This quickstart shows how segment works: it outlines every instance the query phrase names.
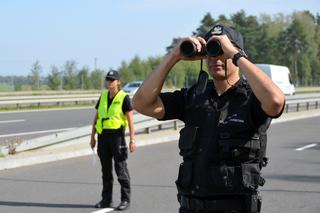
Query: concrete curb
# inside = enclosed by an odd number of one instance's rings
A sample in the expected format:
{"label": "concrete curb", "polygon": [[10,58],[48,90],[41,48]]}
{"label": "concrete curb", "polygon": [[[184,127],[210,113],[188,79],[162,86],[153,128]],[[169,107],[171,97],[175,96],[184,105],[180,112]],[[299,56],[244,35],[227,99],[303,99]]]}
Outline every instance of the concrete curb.
{"label": "concrete curb", "polygon": [[84,150],[66,152],[62,153],[55,153],[37,156],[18,159],[10,159],[2,161],[1,160],[0,170],[2,170],[20,167],[25,166],[33,165],[42,163],[46,163],[61,160],[77,157],[88,155],[92,153],[93,152],[89,149],[82,149]]}
{"label": "concrete curb", "polygon": [[[28,157],[13,159],[7,159],[1,160],[0,158],[0,170],[10,169],[15,168],[26,166],[51,162],[73,158],[85,156],[90,155],[92,154],[92,150],[89,148],[89,144],[88,143],[88,148],[84,148],[77,150],[68,151],[62,152],[54,152],[54,149],[51,147],[48,148],[48,150],[52,150],[52,152],[48,154],[41,154],[36,156]],[[149,139],[143,140],[136,142],[137,147],[138,147],[157,144],[162,143],[170,142],[178,140],[179,137],[178,130],[176,135],[172,135],[159,138]],[[88,138],[82,139],[81,138],[81,143],[87,143],[88,140],[89,142],[89,136]],[[75,145],[74,140],[67,145]],[[60,143],[57,147],[62,147]]]}

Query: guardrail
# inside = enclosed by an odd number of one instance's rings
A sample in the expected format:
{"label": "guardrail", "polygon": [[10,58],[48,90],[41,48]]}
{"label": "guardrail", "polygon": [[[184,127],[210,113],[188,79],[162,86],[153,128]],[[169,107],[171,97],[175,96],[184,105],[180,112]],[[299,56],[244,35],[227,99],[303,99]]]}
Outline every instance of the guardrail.
{"label": "guardrail", "polygon": [[93,104],[96,103],[99,97],[99,96],[95,97],[80,97],[68,98],[50,99],[52,98],[47,99],[29,100],[10,100],[0,101],[0,107],[15,107],[17,108],[25,106],[39,106],[37,107],[44,106],[57,105],[57,106],[69,104],[73,104],[77,105],[83,103],[89,103]]}
{"label": "guardrail", "polygon": [[[67,95],[35,96],[5,97],[0,97],[0,109],[6,107],[16,107],[18,110],[20,107],[35,106],[39,107],[42,106],[50,106],[55,105],[59,106],[63,105],[72,104],[76,105],[85,103],[94,104],[96,103],[99,97],[99,94],[80,94],[76,95]],[[295,108],[297,108],[297,105],[300,101],[303,105],[305,103],[311,105],[316,102],[320,100],[320,94],[311,94],[307,95],[302,95],[288,96],[287,98],[288,112],[292,109],[292,105],[295,105]]]}
{"label": "guardrail", "polygon": [[[0,152],[3,154],[26,151],[56,144],[65,142],[69,140],[74,139],[85,137],[91,135],[91,125],[64,132],[58,133],[37,138],[36,139],[26,140],[16,146],[11,144],[10,146],[4,147],[0,147]],[[171,128],[178,129],[179,126],[184,124],[177,120],[161,121],[139,114],[135,114],[135,129],[137,134],[142,133],[150,134],[151,132],[156,130],[160,130],[164,128]],[[298,99],[291,99],[287,100],[284,112],[286,113],[295,112],[306,110],[317,109],[319,108],[320,98],[314,98],[309,99],[305,98],[300,100]],[[92,98],[83,98],[84,100],[88,100],[92,101]],[[74,99],[69,100],[64,101],[75,101]],[[50,100],[55,102],[58,100]],[[126,135],[128,135],[128,131],[127,129]],[[79,102],[79,97],[76,101]],[[44,102],[49,100],[43,100]],[[25,101],[28,102],[28,100]]]}
{"label": "guardrail", "polygon": [[[72,140],[81,138],[86,137],[91,135],[91,130],[92,126],[88,125],[83,127],[70,130],[69,131],[61,132],[44,136],[33,139],[23,141],[19,144],[11,144],[6,146],[0,147],[0,152],[4,155],[12,154],[21,152],[40,148],[48,146],[54,145]],[[135,114],[135,119],[134,117],[135,125],[135,130],[136,134],[149,134],[153,131],[161,130],[165,128],[173,128],[177,130],[179,125],[183,125],[181,121],[175,120],[159,121],[153,118],[139,114]],[[129,134],[128,127],[126,131],[126,136],[130,135]]]}
{"label": "guardrail", "polygon": [[293,100],[288,100],[286,103],[285,110],[283,110],[287,113],[292,112],[297,112],[305,110],[305,111],[313,109],[317,109],[319,108],[320,98],[315,98],[317,99],[311,99]]}

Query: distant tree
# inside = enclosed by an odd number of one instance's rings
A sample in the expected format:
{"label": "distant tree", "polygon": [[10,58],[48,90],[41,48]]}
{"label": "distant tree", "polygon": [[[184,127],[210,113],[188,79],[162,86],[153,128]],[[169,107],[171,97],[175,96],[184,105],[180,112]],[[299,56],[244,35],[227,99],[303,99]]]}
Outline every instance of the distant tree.
{"label": "distant tree", "polygon": [[105,73],[104,71],[100,69],[97,69],[92,72],[90,77],[93,89],[102,90],[104,87],[105,77]]}
{"label": "distant tree", "polygon": [[32,63],[30,76],[32,84],[32,89],[35,90],[39,90],[40,88],[40,79],[41,75],[40,77],[42,70],[42,68],[38,60],[33,64]]}
{"label": "distant tree", "polygon": [[11,77],[11,81],[12,83],[10,84],[14,85],[14,90],[17,91],[22,91],[24,87],[25,88],[27,87],[30,88],[32,87],[30,86],[32,83],[30,78],[25,76],[11,76],[10,79]]}
{"label": "distant tree", "polygon": [[71,61],[66,61],[64,67],[64,81],[63,83],[64,89],[68,90],[72,90],[77,89],[78,82],[77,73],[78,75],[77,67],[77,63],[73,60],[69,60]]}
{"label": "distant tree", "polygon": [[[279,38],[280,39],[279,43],[281,46],[280,51],[281,49],[282,53],[283,60],[288,67],[289,67],[292,72],[293,81],[298,85],[302,84],[302,79],[298,77],[304,76],[302,75],[303,70],[299,69],[302,57],[301,56],[306,53],[305,52],[307,43],[306,36],[305,32],[304,32],[302,24],[296,19],[295,18],[289,28],[282,33]],[[306,59],[302,60],[305,61]]]}
{"label": "distant tree", "polygon": [[58,67],[54,65],[51,66],[51,71],[49,75],[48,76],[48,85],[51,90],[58,90],[59,88],[62,89],[62,73],[60,72],[59,71]]}
{"label": "distant tree", "polygon": [[131,76],[130,76],[131,74],[129,70],[128,69],[128,65],[126,61],[122,61],[120,66],[118,70],[120,74],[122,83],[124,84],[130,81],[131,81]]}
{"label": "distant tree", "polygon": [[231,19],[234,24],[234,27],[240,31],[244,37],[244,47],[247,54],[252,61],[260,60],[259,59],[259,51],[257,48],[257,44],[259,44],[262,32],[262,29],[258,21],[256,16],[246,16],[246,13],[242,10],[238,12],[231,16]]}
{"label": "distant tree", "polygon": [[150,58],[146,60],[141,60],[140,57],[136,56],[135,56],[128,65],[126,62],[122,62],[121,67],[120,65],[119,71],[121,75],[121,79],[123,83],[128,83],[126,82],[137,80],[141,80],[145,79],[148,73],[152,71],[153,67],[153,62],[151,58]]}
{"label": "distant tree", "polygon": [[200,26],[192,33],[194,36],[204,36],[213,26],[217,24],[217,23],[212,17],[210,13],[207,13],[200,22]]}
{"label": "distant tree", "polygon": [[92,88],[91,79],[90,81],[89,72],[89,68],[86,66],[85,66],[79,71],[78,75],[79,83],[80,83],[79,88],[81,88],[83,90],[88,90]]}

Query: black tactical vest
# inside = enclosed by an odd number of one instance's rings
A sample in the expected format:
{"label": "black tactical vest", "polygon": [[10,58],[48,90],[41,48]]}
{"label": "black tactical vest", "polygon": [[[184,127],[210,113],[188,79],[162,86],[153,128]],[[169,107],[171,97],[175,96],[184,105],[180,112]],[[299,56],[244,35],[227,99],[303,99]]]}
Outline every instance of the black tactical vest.
{"label": "black tactical vest", "polygon": [[266,165],[266,159],[265,155],[266,147],[266,131],[272,120],[268,118],[264,123],[259,126],[255,126],[251,117],[251,111],[250,100],[254,95],[245,80],[241,79],[236,86],[229,89],[232,94],[229,99],[220,102],[213,98],[214,85],[212,81],[208,82],[206,90],[203,94],[196,95],[194,88],[191,88],[185,92],[185,101],[187,104],[185,108],[185,126],[180,132],[179,146],[180,150],[180,154],[183,158],[183,163],[180,165],[178,178],[176,182],[180,194],[204,197],[213,196],[221,194],[235,194],[255,191],[258,187],[264,185],[264,180],[260,175],[261,168]]}

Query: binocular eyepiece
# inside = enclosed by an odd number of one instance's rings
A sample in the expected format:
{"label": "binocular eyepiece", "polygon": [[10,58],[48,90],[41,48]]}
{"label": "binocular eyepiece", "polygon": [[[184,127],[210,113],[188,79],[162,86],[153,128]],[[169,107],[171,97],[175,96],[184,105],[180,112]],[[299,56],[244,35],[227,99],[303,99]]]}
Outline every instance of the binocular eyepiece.
{"label": "binocular eyepiece", "polygon": [[180,45],[180,53],[185,57],[192,57],[196,55],[204,56],[205,55],[212,57],[216,57],[223,54],[223,50],[222,50],[220,42],[215,40],[212,40],[207,43],[205,47],[203,45],[200,52],[197,52],[197,50],[196,45],[192,42],[188,40],[185,41],[183,41]]}

